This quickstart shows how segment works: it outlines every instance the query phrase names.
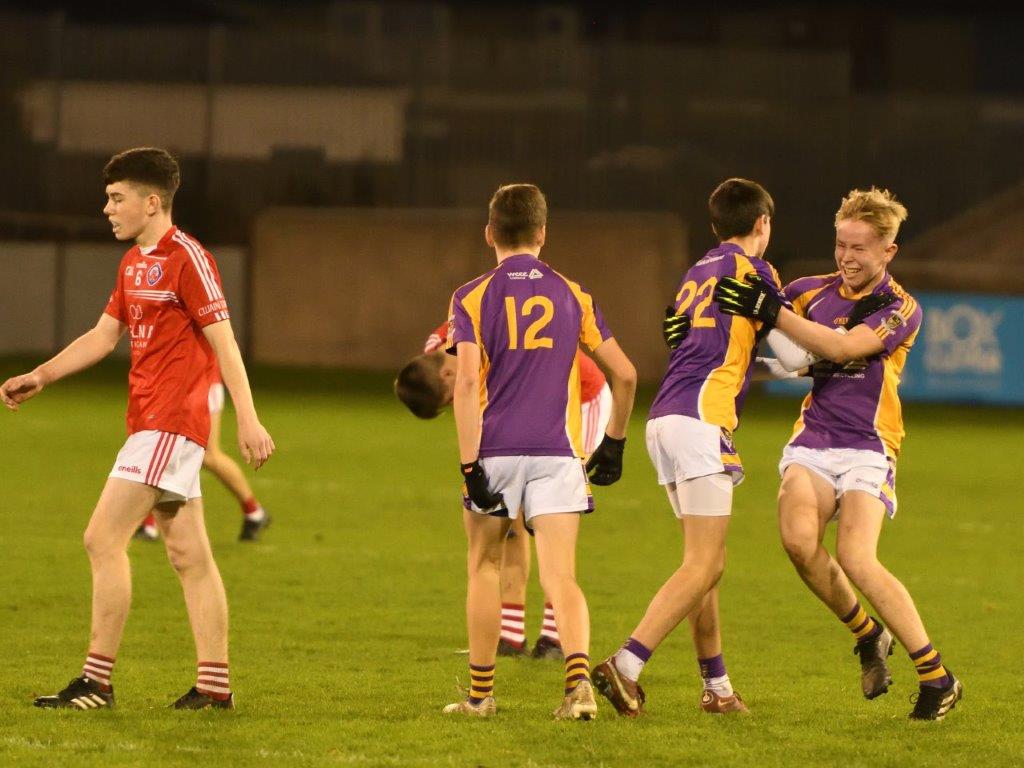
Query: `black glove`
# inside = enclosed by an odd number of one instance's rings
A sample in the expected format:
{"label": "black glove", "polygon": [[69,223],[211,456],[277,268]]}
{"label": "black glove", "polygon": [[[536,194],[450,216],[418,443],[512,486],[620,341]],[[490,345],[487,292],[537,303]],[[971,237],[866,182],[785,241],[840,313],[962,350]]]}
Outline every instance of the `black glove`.
{"label": "black glove", "polygon": [[869,316],[889,306],[896,301],[897,297],[892,292],[884,292],[877,294],[870,294],[859,299],[854,306],[849,316],[845,327],[848,330],[861,323]]}
{"label": "black glove", "polygon": [[592,484],[602,486],[610,485],[616,482],[621,478],[623,453],[626,440],[612,438],[606,434],[587,462],[585,469],[588,474]]}
{"label": "black glove", "polygon": [[689,315],[685,313],[676,316],[673,306],[667,306],[665,310],[665,317],[662,323],[662,328],[663,338],[666,345],[670,350],[674,350],[680,346],[687,336],[691,327],[691,319]]}
{"label": "black glove", "polygon": [[484,510],[490,509],[503,503],[503,496],[499,493],[490,492],[486,475],[478,460],[460,465],[465,484],[466,492],[470,499],[479,509]]}
{"label": "black glove", "polygon": [[775,326],[782,304],[775,290],[756,273],[746,274],[743,281],[728,277],[722,278],[715,287],[713,297],[722,312],[732,315],[740,315],[760,321],[770,328]]}

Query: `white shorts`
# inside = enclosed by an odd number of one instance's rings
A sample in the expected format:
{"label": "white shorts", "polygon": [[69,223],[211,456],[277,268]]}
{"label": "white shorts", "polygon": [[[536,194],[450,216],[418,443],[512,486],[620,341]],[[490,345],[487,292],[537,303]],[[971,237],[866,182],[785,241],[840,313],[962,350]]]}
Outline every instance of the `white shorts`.
{"label": "white shorts", "polygon": [[109,476],[133,481],[153,486],[164,491],[157,503],[172,501],[184,501],[201,496],[199,476],[205,451],[203,447],[181,435],[153,430],[146,430],[131,434],[119,452],[113,468]]}
{"label": "white shorts", "polygon": [[215,414],[223,411],[225,402],[225,394],[224,385],[219,382],[211,385],[208,394],[208,405],[210,413]]}
{"label": "white shorts", "polygon": [[725,472],[731,476],[734,486],[743,481],[744,474],[742,464],[727,430],[691,417],[679,415],[667,415],[647,421],[646,440],[648,452],[656,470],[659,484],[664,485],[679,483],[696,478]]}
{"label": "white shorts", "polygon": [[464,508],[477,512],[515,519],[522,510],[526,522],[540,515],[573,512],[593,512],[594,505],[582,459],[572,457],[546,456],[497,456],[479,459],[491,490],[503,494],[503,508],[486,512],[475,506],[467,496],[463,497]]}
{"label": "white shorts", "polygon": [[612,398],[610,389],[606,383],[598,395],[591,400],[582,403],[583,451],[586,456],[590,456],[602,440],[611,414]]}
{"label": "white shorts", "polygon": [[[838,448],[828,449],[813,449],[801,446],[786,445],[778,468],[780,476],[784,475],[786,468],[793,464],[804,466],[828,481],[833,488],[837,500],[847,491],[863,491],[879,498],[885,507],[888,516],[892,518],[896,514],[897,502],[895,488],[895,467],[888,457],[876,451]],[[834,520],[840,514],[837,510]]]}

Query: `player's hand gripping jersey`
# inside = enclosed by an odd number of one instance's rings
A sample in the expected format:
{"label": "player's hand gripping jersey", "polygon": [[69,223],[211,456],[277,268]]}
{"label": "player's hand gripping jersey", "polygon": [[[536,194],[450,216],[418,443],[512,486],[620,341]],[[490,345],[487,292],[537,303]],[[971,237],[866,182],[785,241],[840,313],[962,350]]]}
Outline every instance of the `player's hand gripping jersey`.
{"label": "player's hand gripping jersey", "polygon": [[458,342],[467,341],[479,345],[481,354],[481,379],[480,392],[482,419],[479,456],[583,456],[581,425],[581,383],[577,353],[580,343],[592,351],[611,336],[589,293],[529,254],[507,257],[498,267],[457,289],[453,296],[449,313],[448,352],[455,355]]}
{"label": "player's hand gripping jersey", "polygon": [[122,259],[117,283],[104,312],[128,326],[131,345],[131,369],[129,375],[128,433],[155,430],[182,435],[205,447],[209,437],[210,423],[208,398],[213,354],[202,333],[202,327],[230,318],[214,258],[194,239],[173,226],[152,250],[145,252],[136,245]]}
{"label": "player's hand gripping jersey", "polygon": [[692,319],[689,334],[671,354],[669,365],[649,414],[650,419],[671,415],[682,415],[716,425],[728,431],[734,430],[751,380],[751,366],[756,348],[756,333],[762,324],[743,317],[722,313],[712,298],[715,286],[723,276],[738,277],[755,271],[781,294],[777,272],[769,263],[758,257],[745,255],[740,247],[726,242],[710,251],[687,271],[677,292],[674,303],[676,314],[688,313]]}
{"label": "player's hand gripping jersey", "polygon": [[[790,444],[815,449],[845,448],[876,451],[896,459],[905,433],[897,389],[907,356],[921,326],[923,313],[917,302],[887,274],[871,293],[892,292],[897,300],[885,308],[866,317],[862,322],[881,339],[885,350],[878,355],[849,364],[846,368],[820,369],[828,372],[824,376],[815,375],[813,388],[804,401]],[[786,286],[785,293],[796,313],[830,328],[844,328],[857,299],[847,296],[838,273],[801,278]]]}

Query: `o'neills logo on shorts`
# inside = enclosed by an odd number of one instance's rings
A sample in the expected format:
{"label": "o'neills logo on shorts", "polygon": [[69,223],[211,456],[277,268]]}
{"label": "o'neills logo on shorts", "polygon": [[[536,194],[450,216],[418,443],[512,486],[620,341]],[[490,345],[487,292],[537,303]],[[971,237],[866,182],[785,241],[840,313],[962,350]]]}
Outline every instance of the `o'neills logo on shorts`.
{"label": "o'neills logo on shorts", "polygon": [[134,466],[118,466],[117,469],[118,472],[141,475],[143,474],[142,470],[138,467]]}

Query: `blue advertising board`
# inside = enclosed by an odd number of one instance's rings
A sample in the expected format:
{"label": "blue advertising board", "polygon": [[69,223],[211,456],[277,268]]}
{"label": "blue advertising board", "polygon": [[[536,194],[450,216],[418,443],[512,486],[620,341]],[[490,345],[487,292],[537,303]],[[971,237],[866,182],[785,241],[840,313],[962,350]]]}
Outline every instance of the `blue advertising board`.
{"label": "blue advertising board", "polygon": [[[1024,298],[971,294],[915,292],[914,296],[920,303],[924,312],[923,326],[909,355],[900,386],[901,400],[920,400],[1024,404]],[[766,384],[767,392],[791,395],[809,390],[809,379],[793,381],[777,381]]]}

